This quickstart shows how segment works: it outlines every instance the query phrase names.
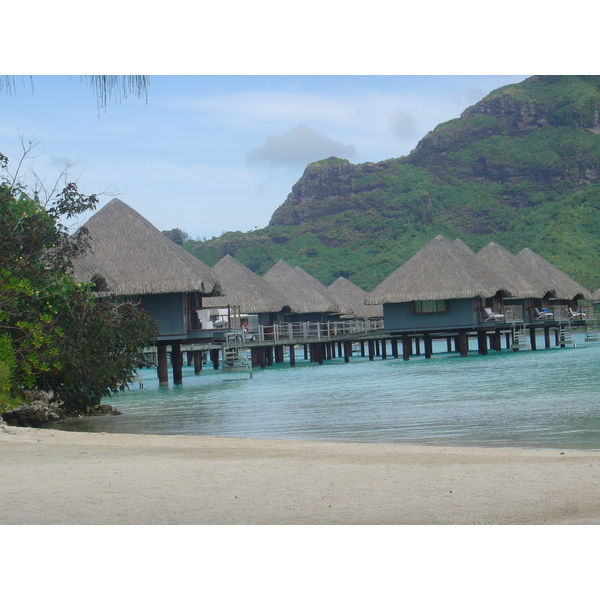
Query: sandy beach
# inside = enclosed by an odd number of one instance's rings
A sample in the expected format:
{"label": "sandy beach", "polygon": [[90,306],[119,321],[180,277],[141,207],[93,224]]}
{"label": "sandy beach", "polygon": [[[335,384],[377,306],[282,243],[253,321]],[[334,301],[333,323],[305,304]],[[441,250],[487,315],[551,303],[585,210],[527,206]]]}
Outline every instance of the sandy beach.
{"label": "sandy beach", "polygon": [[0,524],[148,525],[153,524],[319,525],[532,524],[600,524],[600,452],[576,451],[495,449],[254,440],[226,438],[79,433],[0,426]]}

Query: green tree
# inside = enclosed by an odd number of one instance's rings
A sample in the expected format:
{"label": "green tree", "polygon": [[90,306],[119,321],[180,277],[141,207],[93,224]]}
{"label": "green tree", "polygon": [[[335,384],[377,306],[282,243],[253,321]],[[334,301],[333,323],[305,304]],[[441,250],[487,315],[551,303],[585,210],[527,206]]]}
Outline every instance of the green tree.
{"label": "green tree", "polygon": [[61,222],[62,217],[71,218],[96,206],[98,197],[81,194],[71,182],[43,202],[37,193],[29,194],[16,175],[8,175],[7,158],[0,154],[3,176],[0,185],[0,412],[22,400],[24,390],[35,389],[53,391],[56,398],[63,401],[68,412],[79,415],[98,404],[101,398],[123,388],[133,372],[136,359],[142,348],[152,343],[156,332],[155,324],[148,314],[129,302],[121,302],[114,298],[96,299],[91,286],[76,284],[71,275],[71,261],[87,249],[86,232],[83,228],[73,237]]}

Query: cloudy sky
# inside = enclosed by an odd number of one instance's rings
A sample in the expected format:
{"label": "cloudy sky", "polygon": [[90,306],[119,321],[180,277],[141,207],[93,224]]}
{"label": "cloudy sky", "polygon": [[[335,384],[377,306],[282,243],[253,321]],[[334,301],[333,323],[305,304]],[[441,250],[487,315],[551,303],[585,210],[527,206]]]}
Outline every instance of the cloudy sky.
{"label": "cloudy sky", "polygon": [[[36,6],[36,19],[31,19],[29,3],[10,3],[2,13],[7,24],[27,23],[25,28],[10,26],[3,31],[4,72],[14,75],[14,90],[0,89],[0,151],[9,157],[13,170],[21,154],[21,141],[38,140],[33,168],[49,187],[67,163],[84,193],[102,193],[102,205],[116,195],[162,230],[179,227],[195,238],[218,236],[224,231],[263,228],[310,162],[334,155],[354,162],[377,161],[408,154],[422,137],[440,123],[455,117],[495,88],[522,80],[530,74],[590,72],[589,65],[581,65],[582,56],[595,60],[594,36],[580,36],[580,16],[571,10],[558,19],[524,3],[508,0],[500,9],[471,0],[398,6],[378,0],[356,11],[340,0],[305,0],[301,6],[267,0],[204,4],[195,11],[177,0],[160,9],[139,11],[138,2],[109,0],[82,21],[81,4],[73,0],[60,0]],[[131,96],[98,112],[95,95],[76,73],[140,73],[149,75],[148,101]],[[517,28],[535,22],[535,27]]]}
{"label": "cloudy sky", "polygon": [[273,211],[284,201],[308,163],[331,156],[346,158],[354,163],[373,162],[408,154],[425,134],[441,122],[455,117],[495,88],[525,79],[525,75],[487,76],[149,76],[148,101],[132,96],[110,104],[99,112],[93,90],[78,76],[36,75],[32,77],[15,77],[13,90],[0,93],[0,149],[15,168],[24,142],[36,139],[35,160],[28,163],[49,187],[66,164],[75,163],[70,172],[85,193],[103,192],[102,205],[116,195],[161,229],[181,228],[194,238],[209,238],[231,230],[245,231],[266,226]]}

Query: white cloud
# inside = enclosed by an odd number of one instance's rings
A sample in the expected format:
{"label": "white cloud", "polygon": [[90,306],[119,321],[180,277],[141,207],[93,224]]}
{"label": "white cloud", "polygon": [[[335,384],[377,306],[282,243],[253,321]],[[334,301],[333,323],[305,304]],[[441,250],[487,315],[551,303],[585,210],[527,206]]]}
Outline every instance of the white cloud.
{"label": "white cloud", "polygon": [[355,158],[356,150],[353,145],[345,145],[326,136],[311,127],[301,125],[293,128],[281,135],[269,137],[264,144],[251,150],[246,157],[249,164],[267,163],[271,166],[305,166],[314,161],[334,156],[341,158]]}

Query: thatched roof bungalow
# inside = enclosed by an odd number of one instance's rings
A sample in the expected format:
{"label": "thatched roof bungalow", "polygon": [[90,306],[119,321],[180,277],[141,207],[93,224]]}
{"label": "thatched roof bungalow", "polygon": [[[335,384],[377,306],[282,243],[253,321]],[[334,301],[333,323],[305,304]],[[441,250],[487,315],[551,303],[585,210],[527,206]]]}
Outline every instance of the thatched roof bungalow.
{"label": "thatched roof bungalow", "polygon": [[538,272],[504,248],[495,242],[491,242],[475,255],[483,264],[503,278],[509,285],[509,297],[505,301],[504,313],[512,311],[514,317],[527,322],[539,320],[545,320],[543,309],[548,307],[549,298],[555,295],[555,291],[550,281],[539,276]]}
{"label": "thatched roof bungalow", "polygon": [[350,310],[341,315],[341,319],[374,319],[383,317],[383,305],[366,305],[365,301],[368,293],[344,277],[340,277],[327,287],[328,292],[341,306],[346,305]]}
{"label": "thatched roof bungalow", "polygon": [[327,293],[323,293],[319,286],[324,287],[307,273],[301,269],[292,267],[281,259],[263,276],[265,280],[279,290],[285,297],[290,310],[285,316],[285,320],[294,321],[302,321],[325,322],[330,315],[339,315],[341,311],[338,305]]}
{"label": "thatched roof bungalow", "polygon": [[366,304],[383,304],[385,329],[410,331],[437,330],[472,327],[486,320],[484,308],[492,309],[500,303],[503,296],[508,295],[510,286],[504,279],[492,271],[458,245],[450,242],[442,236],[437,236],[377,286],[367,297]]}
{"label": "thatched roof bungalow", "polygon": [[90,248],[86,254],[73,262],[74,279],[81,282],[94,282],[98,295],[113,295],[138,299],[157,322],[159,330],[159,339],[181,341],[191,338],[206,337],[198,328],[195,311],[202,306],[202,297],[214,295],[221,293],[219,280],[213,270],[169,239],[148,221],[125,203],[115,198],[94,214],[85,224],[90,236]]}
{"label": "thatched roof bungalow", "polygon": [[549,286],[554,290],[554,298],[571,302],[579,300],[592,300],[592,294],[586,289],[538,254],[528,248],[524,248],[516,257],[531,269],[535,271],[542,280],[546,281]]}
{"label": "thatched roof bungalow", "polygon": [[290,311],[286,298],[279,290],[265,279],[252,271],[230,255],[226,255],[214,265],[213,270],[220,281],[223,292],[222,296],[207,298],[203,299],[203,307],[208,308],[230,305],[239,307],[241,313],[258,315],[258,325],[269,325],[274,321],[278,319],[277,314]]}

